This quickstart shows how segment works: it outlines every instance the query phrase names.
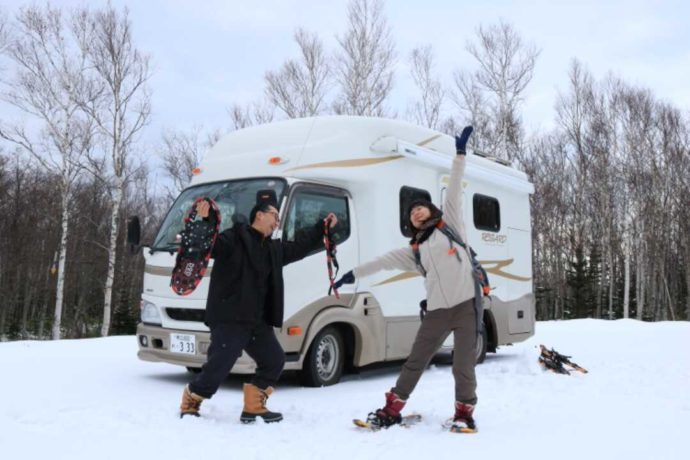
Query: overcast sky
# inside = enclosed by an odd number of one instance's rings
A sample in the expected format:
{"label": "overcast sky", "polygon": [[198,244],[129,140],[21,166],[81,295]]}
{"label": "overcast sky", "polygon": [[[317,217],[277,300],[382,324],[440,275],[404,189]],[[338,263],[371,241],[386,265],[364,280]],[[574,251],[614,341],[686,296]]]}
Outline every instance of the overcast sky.
{"label": "overcast sky", "polygon": [[[528,132],[553,127],[554,103],[559,90],[566,91],[568,66],[574,57],[582,61],[598,81],[610,71],[630,83],[652,89],[656,96],[671,102],[683,110],[690,109],[690,8],[683,1],[547,1],[388,0],[385,9],[396,42],[398,57],[395,90],[389,106],[403,115],[407,102],[414,94],[408,75],[408,55],[415,46],[431,44],[436,54],[438,74],[450,85],[454,69],[471,69],[474,63],[464,46],[480,25],[495,24],[501,19],[512,24],[526,42],[534,43],[541,51],[533,79],[527,90],[523,113]],[[150,84],[153,94],[153,118],[145,136],[148,142],[156,142],[163,128],[188,129],[197,124],[209,128],[227,128],[230,124],[226,109],[234,103],[245,104],[262,98],[264,71],[278,68],[286,58],[296,57],[298,50],[292,36],[297,26],[318,33],[330,51],[336,48],[335,35],[345,31],[347,0],[257,0],[251,1],[207,0],[113,0],[113,5],[129,7],[136,45],[151,55],[155,70]],[[27,1],[3,0],[3,9],[11,14]],[[83,4],[72,0],[55,0],[50,4],[69,6]],[[106,1],[90,0],[90,6],[104,5]]]}

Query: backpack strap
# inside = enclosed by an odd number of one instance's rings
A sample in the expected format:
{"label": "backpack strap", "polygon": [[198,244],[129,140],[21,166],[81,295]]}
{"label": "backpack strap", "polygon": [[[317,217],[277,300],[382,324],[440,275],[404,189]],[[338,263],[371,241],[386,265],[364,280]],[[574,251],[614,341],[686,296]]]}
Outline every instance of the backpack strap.
{"label": "backpack strap", "polygon": [[476,254],[472,248],[467,246],[462,240],[459,234],[442,220],[437,224],[437,228],[448,237],[450,246],[449,253],[453,252],[461,263],[463,263],[458,253],[454,249],[451,243],[455,242],[468,252],[474,280],[474,289],[475,293],[474,300],[474,305],[476,325],[476,332],[475,341],[483,332],[483,296],[489,296],[490,290],[486,273],[481,265],[476,258]]}
{"label": "backpack strap", "polygon": [[[490,287],[487,274],[485,270],[476,258],[477,255],[473,248],[466,246],[456,231],[442,220],[437,224],[437,228],[448,237],[450,246],[449,253],[453,250],[452,245],[453,241],[469,252],[473,275],[480,286],[482,296],[489,296],[491,288]],[[457,252],[454,252],[459,261],[461,261]]]}
{"label": "backpack strap", "polygon": [[422,274],[425,278],[427,276],[427,272],[421,262],[421,257],[419,249],[419,245],[416,241],[410,245],[414,255],[415,261],[415,263],[418,269]]}

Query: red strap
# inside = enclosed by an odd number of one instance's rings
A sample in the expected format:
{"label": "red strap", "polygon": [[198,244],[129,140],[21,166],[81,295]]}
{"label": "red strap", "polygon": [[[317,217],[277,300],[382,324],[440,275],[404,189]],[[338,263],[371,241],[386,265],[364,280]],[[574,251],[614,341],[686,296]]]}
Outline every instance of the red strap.
{"label": "red strap", "polygon": [[333,270],[333,265],[336,265],[336,274],[339,267],[337,260],[335,256],[336,252],[336,246],[330,233],[330,220],[326,219],[324,222],[324,236],[323,240],[326,251],[326,256],[327,268],[330,286],[328,293],[330,295],[332,291],[338,300],[340,295],[335,287],[335,276]]}

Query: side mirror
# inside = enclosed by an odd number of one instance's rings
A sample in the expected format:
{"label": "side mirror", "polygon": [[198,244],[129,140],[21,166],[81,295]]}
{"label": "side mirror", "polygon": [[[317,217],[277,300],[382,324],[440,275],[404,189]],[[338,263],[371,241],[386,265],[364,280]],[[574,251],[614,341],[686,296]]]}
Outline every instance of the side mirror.
{"label": "side mirror", "polygon": [[140,249],[141,227],[140,222],[138,216],[133,216],[129,218],[127,225],[127,242],[129,246],[129,250],[131,255],[137,254]]}

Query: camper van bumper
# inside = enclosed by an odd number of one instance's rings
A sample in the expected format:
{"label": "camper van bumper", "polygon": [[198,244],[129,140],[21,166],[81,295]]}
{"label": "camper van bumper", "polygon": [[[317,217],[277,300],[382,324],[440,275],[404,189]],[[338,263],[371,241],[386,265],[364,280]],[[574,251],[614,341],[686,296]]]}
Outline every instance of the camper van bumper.
{"label": "camper van bumper", "polygon": [[[210,333],[206,332],[164,328],[159,326],[147,325],[140,323],[137,327],[137,340],[139,349],[137,355],[140,360],[151,362],[162,362],[192,368],[201,368],[206,361],[206,355],[210,342]],[[250,374],[255,372],[256,364],[244,351],[230,372],[238,374]],[[195,346],[189,346],[186,353],[171,351],[170,347],[172,338],[177,335],[190,336],[194,339],[188,341]],[[285,370],[299,369],[299,363],[288,359],[285,366]]]}

